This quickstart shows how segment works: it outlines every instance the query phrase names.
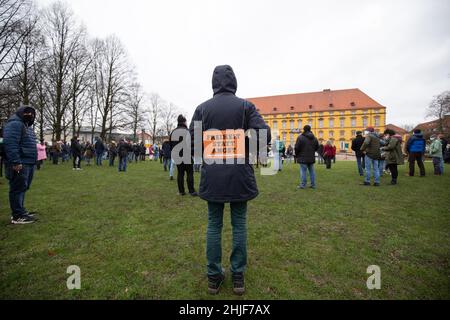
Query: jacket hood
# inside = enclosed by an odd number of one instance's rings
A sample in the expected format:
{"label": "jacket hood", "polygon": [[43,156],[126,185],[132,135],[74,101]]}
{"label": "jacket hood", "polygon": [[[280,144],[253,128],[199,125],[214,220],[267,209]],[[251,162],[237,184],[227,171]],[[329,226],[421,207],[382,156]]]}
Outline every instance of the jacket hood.
{"label": "jacket hood", "polygon": [[308,138],[308,139],[313,140],[315,137],[313,133],[308,131],[309,132],[305,132],[301,135],[303,135]]}
{"label": "jacket hood", "polygon": [[221,66],[217,66],[214,71],[212,79],[212,86],[214,95],[221,93],[226,93],[226,92],[230,93],[235,94],[237,90],[237,80],[233,70],[230,65],[223,65]]}
{"label": "jacket hood", "polygon": [[415,137],[419,138],[423,138],[423,134],[421,133],[416,133],[412,135],[416,136]]}
{"label": "jacket hood", "polygon": [[31,112],[33,115],[33,119],[31,123],[28,123],[29,126],[32,126],[34,123],[36,115],[36,112],[34,108],[30,106],[20,106],[16,112],[16,116],[22,121],[24,121],[24,113],[27,112]]}

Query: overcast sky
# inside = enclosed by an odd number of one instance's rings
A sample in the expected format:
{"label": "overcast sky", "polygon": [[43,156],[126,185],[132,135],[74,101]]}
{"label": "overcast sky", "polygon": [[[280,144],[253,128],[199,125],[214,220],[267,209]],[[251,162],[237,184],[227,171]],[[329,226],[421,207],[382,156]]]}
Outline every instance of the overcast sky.
{"label": "overcast sky", "polygon": [[[177,104],[190,117],[198,104],[212,96],[211,79],[214,66],[221,64],[231,64],[239,81],[237,96],[252,97],[318,91],[328,88],[335,89],[359,88],[388,109],[388,121],[400,125],[424,121],[425,109],[434,95],[450,89],[450,0],[426,0],[340,1],[226,0],[157,1],[148,0],[70,0],[69,4],[92,36],[103,37],[112,34],[118,35],[124,44],[146,91],[159,93],[163,98]],[[50,4],[52,0],[37,0],[40,5]]]}

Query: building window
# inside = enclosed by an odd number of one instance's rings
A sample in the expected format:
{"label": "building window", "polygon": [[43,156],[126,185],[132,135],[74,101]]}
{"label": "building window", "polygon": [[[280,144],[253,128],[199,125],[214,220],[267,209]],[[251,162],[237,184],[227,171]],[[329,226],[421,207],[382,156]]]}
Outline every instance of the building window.
{"label": "building window", "polygon": [[286,132],[283,132],[282,136],[282,140],[285,141],[286,141]]}
{"label": "building window", "polygon": [[275,107],[274,106],[273,111],[277,111],[277,108]]}
{"label": "building window", "polygon": [[334,112],[330,111],[329,114],[331,116],[335,115],[334,114]]}
{"label": "building window", "polygon": [[376,116],[378,117],[375,117],[375,125],[376,127],[380,126],[380,117]]}
{"label": "building window", "polygon": [[290,136],[290,140],[291,144],[295,142],[294,134],[291,133]]}
{"label": "building window", "polygon": [[345,116],[345,112],[343,111],[341,111],[340,114],[341,116]]}
{"label": "building window", "polygon": [[300,118],[302,115],[300,112],[299,114],[296,115]]}
{"label": "building window", "polygon": [[341,130],[340,133],[340,137],[344,137],[345,135],[345,130]]}
{"label": "building window", "polygon": [[278,129],[278,123],[279,122],[275,121],[273,123],[273,129],[276,130]]}
{"label": "building window", "polygon": [[309,112],[309,117],[312,117],[313,115],[313,113],[311,112]]}
{"label": "building window", "polygon": [[302,120],[300,120],[302,119],[298,120],[298,128],[301,129],[302,127]]}
{"label": "building window", "polygon": [[287,124],[286,121],[283,120],[282,123],[282,129],[286,129]]}
{"label": "building window", "polygon": [[312,125],[313,121],[312,119],[311,119],[308,120],[308,124],[310,127],[314,126]]}
{"label": "building window", "polygon": [[351,118],[351,125],[352,127],[356,127],[356,118]]}
{"label": "building window", "polygon": [[323,128],[324,123],[323,119],[319,119],[319,128]]}
{"label": "building window", "polygon": [[319,116],[323,116],[323,112],[319,112]]}
{"label": "building window", "polygon": [[341,118],[340,121],[340,127],[343,128],[345,127],[345,118]]}
{"label": "building window", "polygon": [[329,126],[330,128],[334,128],[334,119],[332,118],[330,119],[329,120]]}
{"label": "building window", "polygon": [[356,115],[356,111],[352,111],[351,113],[352,115]]}
{"label": "building window", "polygon": [[352,130],[351,132],[352,136],[356,136],[356,130]]}
{"label": "building window", "polygon": [[332,138],[334,137],[334,131],[329,131],[329,137]]}
{"label": "building window", "polygon": [[322,139],[323,139],[323,134],[324,136],[323,131],[319,131],[319,138]]}
{"label": "building window", "polygon": [[369,118],[365,117],[363,119],[363,126],[365,129],[368,125],[368,119]]}
{"label": "building window", "polygon": [[295,124],[294,120],[291,120],[290,123],[290,128],[291,130],[295,129]]}
{"label": "building window", "polygon": [[292,112],[294,110],[294,106],[291,106],[290,109]]}

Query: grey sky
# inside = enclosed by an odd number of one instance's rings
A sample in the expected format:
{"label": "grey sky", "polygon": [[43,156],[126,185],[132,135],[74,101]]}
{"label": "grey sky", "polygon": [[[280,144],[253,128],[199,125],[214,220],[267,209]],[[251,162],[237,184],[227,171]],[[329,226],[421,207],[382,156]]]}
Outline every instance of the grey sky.
{"label": "grey sky", "polygon": [[[213,68],[220,64],[231,64],[238,78],[238,96],[251,97],[335,89],[359,88],[388,108],[388,121],[400,125],[424,121],[425,109],[434,95],[450,89],[450,0],[425,0],[341,1],[225,0],[159,1],[137,0],[70,0],[70,4],[77,16],[86,26],[92,36],[103,37],[113,33],[118,35],[124,43],[146,91],[157,92],[164,98],[177,104],[190,117],[197,105],[212,96],[211,79]],[[52,0],[38,0],[43,6]]]}

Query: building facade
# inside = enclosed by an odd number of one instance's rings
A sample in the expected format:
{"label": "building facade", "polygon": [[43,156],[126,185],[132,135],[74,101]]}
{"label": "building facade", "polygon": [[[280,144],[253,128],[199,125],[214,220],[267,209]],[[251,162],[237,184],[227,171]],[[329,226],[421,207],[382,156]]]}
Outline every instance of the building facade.
{"label": "building facade", "polygon": [[320,142],[324,143],[329,140],[333,142],[339,152],[351,151],[351,142],[357,131],[363,131],[369,126],[374,127],[376,132],[380,132],[385,129],[386,121],[386,108],[358,89],[336,90],[327,89],[320,92],[305,93],[253,98],[248,98],[255,106],[271,129],[273,138],[280,137],[286,144],[294,146],[297,138],[305,125],[310,125],[314,134]]}

